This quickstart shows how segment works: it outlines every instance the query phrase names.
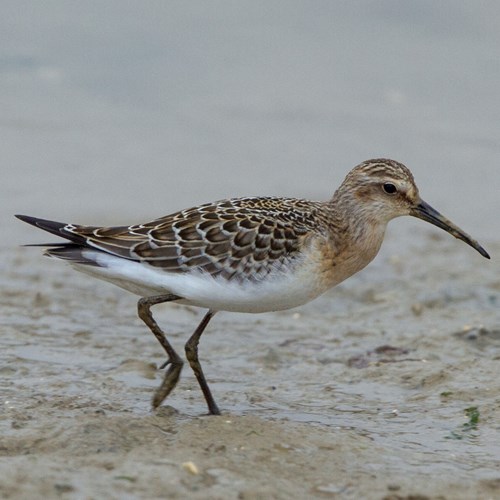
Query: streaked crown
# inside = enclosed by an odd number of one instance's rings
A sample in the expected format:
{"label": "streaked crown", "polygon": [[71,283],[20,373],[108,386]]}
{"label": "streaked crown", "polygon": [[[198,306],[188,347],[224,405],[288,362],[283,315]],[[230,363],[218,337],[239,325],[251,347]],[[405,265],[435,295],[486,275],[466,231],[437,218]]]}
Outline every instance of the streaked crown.
{"label": "streaked crown", "polygon": [[357,184],[364,179],[368,182],[373,182],[373,180],[385,180],[383,179],[393,180],[415,185],[415,182],[411,171],[403,164],[394,160],[388,159],[372,159],[364,162],[353,168],[346,177],[346,182],[353,178],[354,178]]}

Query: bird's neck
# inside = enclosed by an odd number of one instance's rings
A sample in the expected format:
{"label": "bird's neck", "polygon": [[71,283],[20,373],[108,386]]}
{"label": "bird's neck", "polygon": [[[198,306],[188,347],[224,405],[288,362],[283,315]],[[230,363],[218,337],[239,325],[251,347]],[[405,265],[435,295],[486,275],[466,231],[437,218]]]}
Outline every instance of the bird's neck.
{"label": "bird's neck", "polygon": [[348,246],[351,250],[355,249],[354,255],[357,255],[368,263],[375,257],[379,250],[383,240],[388,221],[382,220],[378,218],[361,204],[353,197],[348,195],[342,196],[342,193],[336,193],[334,197],[328,202],[330,218],[329,222],[332,244],[338,248],[339,252],[345,252]]}

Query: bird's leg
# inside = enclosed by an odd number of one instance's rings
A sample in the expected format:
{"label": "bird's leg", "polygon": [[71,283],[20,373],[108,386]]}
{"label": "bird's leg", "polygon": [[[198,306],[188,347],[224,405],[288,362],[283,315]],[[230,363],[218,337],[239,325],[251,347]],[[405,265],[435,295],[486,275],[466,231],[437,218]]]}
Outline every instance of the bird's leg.
{"label": "bird's leg", "polygon": [[175,387],[179,379],[182,368],[183,362],[179,356],[168,341],[163,332],[154,319],[150,310],[151,306],[161,303],[177,300],[181,297],[171,294],[161,295],[141,298],[138,302],[138,315],[150,329],[165,350],[168,356],[168,360],[162,367],[170,365],[164,377],[162,384],[155,392],[152,403],[153,408],[157,408]]}
{"label": "bird's leg", "polygon": [[208,406],[209,414],[216,415],[220,415],[220,412],[208,386],[200,363],[198,357],[198,344],[201,336],[207,325],[216,312],[209,310],[185,345],[185,349],[186,357],[197,379],[206,400]]}

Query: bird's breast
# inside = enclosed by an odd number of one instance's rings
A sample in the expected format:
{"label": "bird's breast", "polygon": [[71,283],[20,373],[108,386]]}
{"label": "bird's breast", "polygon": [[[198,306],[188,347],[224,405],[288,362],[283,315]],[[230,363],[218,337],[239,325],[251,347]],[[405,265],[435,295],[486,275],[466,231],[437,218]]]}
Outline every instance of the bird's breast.
{"label": "bird's breast", "polygon": [[383,240],[384,230],[380,231],[373,231],[364,234],[359,237],[350,239],[346,238],[340,242],[330,239],[325,239],[317,242],[311,246],[311,252],[308,260],[315,262],[318,269],[317,273],[320,283],[320,287],[326,290],[340,283],[361,270],[369,264],[376,256]]}

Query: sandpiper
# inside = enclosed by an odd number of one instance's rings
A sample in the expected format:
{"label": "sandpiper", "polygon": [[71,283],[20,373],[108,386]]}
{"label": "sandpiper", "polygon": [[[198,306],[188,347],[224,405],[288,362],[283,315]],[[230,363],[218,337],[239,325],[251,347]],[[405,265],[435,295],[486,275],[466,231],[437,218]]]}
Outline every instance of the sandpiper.
{"label": "sandpiper", "polygon": [[217,311],[251,312],[256,313],[289,309],[307,303],[365,267],[378,253],[388,221],[399,216],[412,215],[439,227],[465,242],[487,258],[488,254],[476,241],[421,199],[412,174],[404,164],[388,159],[373,159],[364,162],[352,169],[329,201],[322,202],[276,197],[254,197],[230,199],[200,205],[138,225],[113,227],[95,227],[63,223],[17,214],[19,219],[70,241],[47,246],[46,255],[69,261],[77,270],[113,283],[141,297],[138,303],[138,315],[152,331],[166,352],[167,360],[162,367],[169,365],[161,385],[154,394],[152,405],[156,409],[177,385],[183,362],[153,318],[150,309],[155,304],[172,301],[208,309],[207,313],[185,345],[186,356],[203,392],[210,414],[221,414],[207,383],[198,358],[198,343],[206,326]]}

